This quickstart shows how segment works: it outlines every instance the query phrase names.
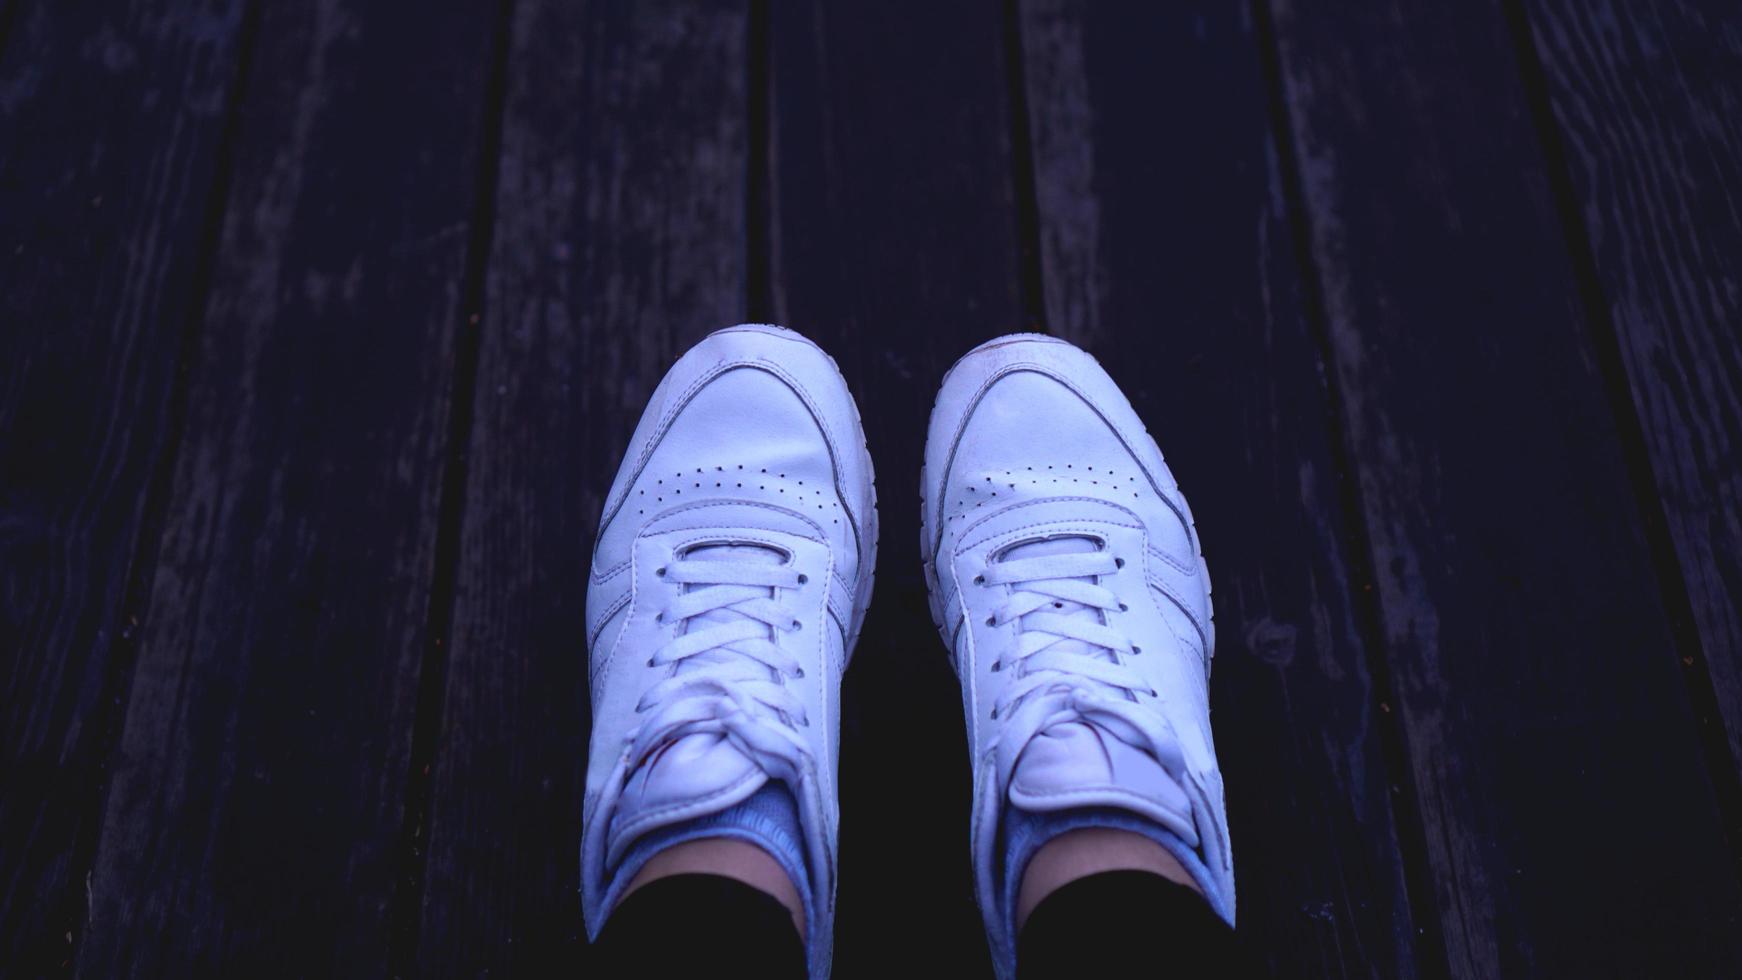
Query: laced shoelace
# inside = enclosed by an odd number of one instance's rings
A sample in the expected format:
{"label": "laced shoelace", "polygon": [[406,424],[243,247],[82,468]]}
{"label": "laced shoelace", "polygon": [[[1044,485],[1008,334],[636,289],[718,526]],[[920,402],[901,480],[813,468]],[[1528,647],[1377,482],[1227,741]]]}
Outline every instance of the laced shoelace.
{"label": "laced shoelace", "polygon": [[[991,669],[1016,672],[992,707],[992,720],[1004,719],[996,746],[996,773],[1009,774],[1032,739],[1058,725],[1087,722],[1108,735],[1148,753],[1182,789],[1191,785],[1183,753],[1172,725],[1162,713],[1139,699],[1159,695],[1126,661],[1143,652],[1112,624],[1113,614],[1128,611],[1117,595],[1098,581],[1122,570],[1124,563],[1105,549],[996,560],[975,583],[985,587],[1009,586],[1009,597],[992,614],[990,625],[1015,624],[1018,642]],[[982,891],[995,895],[1000,835],[977,832],[975,842]],[[1006,801],[1004,785],[979,795],[975,827],[995,827]],[[1192,830],[1181,835],[1187,846],[1196,847],[1202,837]],[[1015,939],[1013,932],[993,941],[1007,944],[1013,955]]]}
{"label": "laced shoelace", "polygon": [[[711,734],[727,740],[771,776],[796,785],[807,768],[810,749],[796,729],[810,726],[804,706],[783,682],[805,676],[799,660],[776,641],[779,634],[799,631],[803,624],[778,597],[808,580],[790,566],[727,560],[678,560],[670,562],[656,573],[677,592],[655,618],[658,623],[688,627],[653,653],[648,666],[673,665],[671,674],[647,690],[634,709],[645,719],[627,735],[625,748],[605,784],[596,819],[587,832],[602,834],[631,775],[666,746],[690,735]],[[708,622],[691,622],[721,611],[734,615],[709,617]]]}
{"label": "laced shoelace", "polygon": [[[1006,772],[1034,736],[1060,723],[1088,721],[1138,748],[1146,749],[1170,774],[1181,775],[1185,765],[1177,737],[1165,716],[1140,702],[1140,697],[1160,695],[1125,662],[1143,651],[1105,620],[1126,607],[1112,590],[1098,581],[1121,570],[1124,562],[1105,550],[1016,558],[993,563],[975,584],[1010,587],[1010,597],[994,612],[988,625],[1016,624],[1017,647],[994,664],[992,670],[1015,670],[1018,675],[1007,684],[991,710],[992,719],[1006,719],[997,748],[1001,770]],[[1089,610],[1099,611],[1099,616],[1084,615]]]}

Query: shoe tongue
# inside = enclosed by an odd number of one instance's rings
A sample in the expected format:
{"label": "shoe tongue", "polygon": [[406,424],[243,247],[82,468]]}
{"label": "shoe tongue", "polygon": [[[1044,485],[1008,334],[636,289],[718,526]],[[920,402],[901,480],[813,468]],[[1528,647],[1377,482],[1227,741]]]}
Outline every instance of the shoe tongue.
{"label": "shoe tongue", "polygon": [[1012,771],[1009,792],[1010,803],[1030,812],[1047,812],[1086,806],[1108,806],[1131,810],[1159,822],[1195,843],[1191,799],[1153,756],[1091,721],[1074,721],[1054,725],[1031,738]]}
{"label": "shoe tongue", "polygon": [[616,809],[608,847],[614,852],[633,838],[663,826],[726,809],[767,782],[769,778],[758,765],[723,736],[710,733],[695,733],[678,738],[656,752],[649,760],[630,775]]}
{"label": "shoe tongue", "polygon": [[[1003,560],[1010,560],[1099,551],[1100,543],[1092,538],[1081,536],[1060,536],[1046,538],[1015,545],[1005,550],[1002,555]],[[1074,639],[1064,639],[1056,642],[1050,649],[1055,652],[1089,656],[1105,661],[1114,659],[1109,652]],[[1066,616],[1081,616],[1100,622],[1097,610],[1066,600],[1060,600],[1060,606],[1045,606],[1036,611]],[[1074,577],[1075,581],[1092,581],[1091,577]]]}

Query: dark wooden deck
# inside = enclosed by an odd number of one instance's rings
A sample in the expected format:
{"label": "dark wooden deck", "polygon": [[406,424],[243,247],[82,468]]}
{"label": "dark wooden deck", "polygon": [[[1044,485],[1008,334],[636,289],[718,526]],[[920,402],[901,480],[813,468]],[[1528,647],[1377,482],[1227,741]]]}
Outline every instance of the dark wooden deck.
{"label": "dark wooden deck", "polygon": [[846,689],[839,975],[979,975],[987,969],[967,874],[967,776],[957,689],[925,611],[916,543],[918,465],[931,392],[954,357],[994,333],[1045,328],[1096,352],[1146,417],[1192,500],[1215,580],[1221,642],[1212,691],[1235,842],[1242,933],[1284,974],[1310,976],[1738,976],[1742,955],[1742,12],[1716,0],[1484,0],[877,3],[275,0],[0,0],[0,975],[504,975],[584,972],[575,867],[586,728],[582,595],[593,524],[635,417],[670,359],[711,328],[769,318],[803,329],[837,356],[861,404],[881,479],[884,535],[877,599]]}

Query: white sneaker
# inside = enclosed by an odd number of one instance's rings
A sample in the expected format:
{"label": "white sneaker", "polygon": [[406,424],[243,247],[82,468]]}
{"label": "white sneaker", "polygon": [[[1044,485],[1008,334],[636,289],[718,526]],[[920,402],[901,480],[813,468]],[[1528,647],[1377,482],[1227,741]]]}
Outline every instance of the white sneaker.
{"label": "white sneaker", "polygon": [[922,544],[933,614],[962,683],[975,788],[972,835],[977,894],[1001,971],[1013,963],[1015,938],[1001,869],[1003,817],[1010,805],[1041,814],[1086,807],[1117,808],[1150,820],[1183,841],[1187,867],[1214,908],[1232,923],[1234,886],[1221,779],[1210,733],[1207,684],[1214,644],[1209,581],[1189,511],[1158,449],[1127,400],[1091,356],[1061,340],[1033,334],[998,338],[971,351],[946,375],[931,416],[922,486]]}
{"label": "white sneaker", "polygon": [[797,804],[808,872],[807,946],[812,975],[826,975],[831,955],[835,869],[839,685],[871,596],[877,527],[872,470],[855,404],[832,359],[796,332],[773,326],[745,325],[714,332],[680,359],[654,392],[606,501],[593,560],[587,608],[593,722],[583,819],[582,891],[589,936],[598,936],[629,845],[653,830],[727,810],[774,779],[786,784]]}

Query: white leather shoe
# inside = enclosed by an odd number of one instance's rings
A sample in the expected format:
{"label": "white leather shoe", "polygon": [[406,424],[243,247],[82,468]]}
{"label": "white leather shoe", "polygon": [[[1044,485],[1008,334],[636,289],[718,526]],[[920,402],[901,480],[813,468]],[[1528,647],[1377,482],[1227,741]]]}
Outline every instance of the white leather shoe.
{"label": "white leather shoe", "polygon": [[1234,886],[1221,779],[1210,733],[1207,684],[1214,644],[1209,581],[1188,507],[1155,444],[1121,392],[1090,355],[1056,338],[1030,334],[999,338],[975,349],[953,366],[943,383],[931,416],[922,486],[922,549],[934,616],[962,684],[975,785],[972,836],[977,893],[1000,966],[1013,963],[1015,935],[1003,900],[1001,821],[1010,804],[1038,814],[1088,807],[1120,808],[1167,829],[1190,849],[1187,866],[1217,912],[1233,922]]}
{"label": "white leather shoe", "polygon": [[871,596],[877,528],[872,470],[855,404],[832,359],[800,334],[775,326],[743,325],[715,332],[682,357],[654,391],[605,504],[593,561],[587,613],[593,719],[583,818],[582,885],[588,935],[596,937],[607,916],[606,897],[624,854],[639,837],[665,826],[726,810],[774,779],[783,782],[796,800],[803,831],[812,907],[806,917],[811,973],[825,976],[831,956],[838,801],[836,783],[840,681]]}

